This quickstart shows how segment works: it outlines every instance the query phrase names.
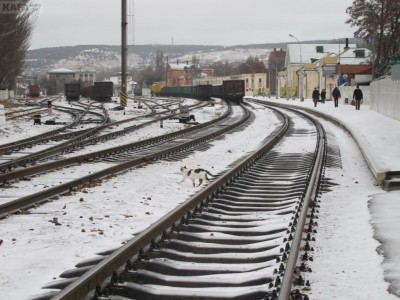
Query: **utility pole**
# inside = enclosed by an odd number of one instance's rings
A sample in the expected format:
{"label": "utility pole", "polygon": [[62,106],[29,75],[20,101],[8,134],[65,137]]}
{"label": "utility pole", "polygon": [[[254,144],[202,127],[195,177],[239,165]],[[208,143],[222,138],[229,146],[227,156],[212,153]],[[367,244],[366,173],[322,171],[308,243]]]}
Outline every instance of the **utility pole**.
{"label": "utility pole", "polygon": [[304,66],[302,60],[302,49],[301,44],[297,37],[291,34],[288,35],[293,38],[297,41],[297,42],[300,48],[300,70],[298,71],[299,81],[299,95],[300,101],[304,101],[303,93],[304,83]]}
{"label": "utility pole", "polygon": [[127,45],[127,0],[121,0],[121,6],[122,10],[121,19],[121,69],[122,72],[121,77],[121,86],[120,101],[120,105],[125,108],[127,105],[127,78],[126,74],[127,72],[127,54],[128,50]]}
{"label": "utility pole", "polygon": [[168,86],[168,55],[166,58],[165,72],[166,80],[166,84],[164,85]]}

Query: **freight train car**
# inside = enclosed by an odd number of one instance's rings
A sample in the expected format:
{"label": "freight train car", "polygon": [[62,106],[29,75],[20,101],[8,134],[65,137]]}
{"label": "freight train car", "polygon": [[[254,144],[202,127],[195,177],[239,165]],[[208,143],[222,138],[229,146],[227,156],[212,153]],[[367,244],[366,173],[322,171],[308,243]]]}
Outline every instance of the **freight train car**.
{"label": "freight train car", "polygon": [[237,103],[242,102],[245,95],[245,84],[244,80],[225,80],[222,85],[218,85],[214,86],[210,85],[184,86],[172,86],[162,87],[161,91],[155,94],[160,96],[164,96],[168,97],[172,96],[177,97],[182,97],[193,98],[201,100],[208,100],[212,97],[219,98]]}
{"label": "freight train car", "polygon": [[66,100],[70,101],[73,100],[79,100],[81,93],[81,84],[79,83],[65,83],[64,88]]}
{"label": "freight train car", "polygon": [[37,85],[29,85],[28,90],[28,96],[33,98],[41,96],[40,95],[40,87]]}
{"label": "freight train car", "polygon": [[223,99],[224,93],[223,85],[213,85],[212,88],[212,97],[219,98]]}
{"label": "freight train car", "polygon": [[102,101],[111,101],[112,97],[114,93],[114,87],[112,82],[106,81],[108,82],[94,82],[94,85],[92,86],[85,87],[81,89],[81,93],[82,97],[89,98],[93,100]]}
{"label": "freight train car", "polygon": [[203,100],[209,100],[212,95],[212,86],[208,84],[206,85],[200,85],[194,86],[194,94],[196,99]]}
{"label": "freight train car", "polygon": [[244,80],[227,80],[223,82],[223,99],[229,101],[238,102],[242,102],[245,95],[245,84]]}
{"label": "freight train car", "polygon": [[88,87],[83,87],[81,90],[81,96],[87,98],[91,99],[93,96],[93,92],[94,86],[86,86]]}
{"label": "freight train car", "polygon": [[164,86],[163,88],[162,86],[161,92],[157,94],[157,95],[169,97],[181,97],[194,98],[194,87],[192,86]]}
{"label": "freight train car", "polygon": [[93,93],[94,100],[101,101],[111,101],[113,94],[114,90],[113,86],[113,82],[107,81],[103,81],[105,82],[94,82],[94,86]]}

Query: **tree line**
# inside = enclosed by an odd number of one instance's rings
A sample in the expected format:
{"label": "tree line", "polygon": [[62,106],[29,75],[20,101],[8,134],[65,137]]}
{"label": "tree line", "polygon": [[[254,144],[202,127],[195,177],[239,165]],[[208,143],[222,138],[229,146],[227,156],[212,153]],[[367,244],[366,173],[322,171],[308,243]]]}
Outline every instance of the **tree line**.
{"label": "tree line", "polygon": [[400,0],[354,0],[352,6],[348,7],[346,11],[351,17],[345,22],[356,28],[354,36],[364,40],[367,46],[372,52],[371,62],[373,67],[373,74],[374,78],[382,76],[388,73],[390,66],[396,63],[400,63]]}

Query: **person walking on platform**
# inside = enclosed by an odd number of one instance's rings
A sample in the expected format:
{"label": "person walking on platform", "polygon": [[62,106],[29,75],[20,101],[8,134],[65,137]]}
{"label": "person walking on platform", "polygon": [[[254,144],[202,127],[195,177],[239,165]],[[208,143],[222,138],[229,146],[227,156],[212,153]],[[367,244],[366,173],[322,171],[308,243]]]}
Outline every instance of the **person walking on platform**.
{"label": "person walking on platform", "polygon": [[314,88],[312,95],[313,100],[314,104],[314,107],[317,107],[317,103],[319,99],[320,94],[318,89],[316,88]]}
{"label": "person walking on platform", "polygon": [[359,85],[357,85],[357,86],[353,93],[353,100],[355,100],[355,106],[356,110],[360,110],[360,105],[363,99],[363,94],[360,88],[359,89]]}
{"label": "person walking on platform", "polygon": [[322,89],[321,94],[321,103],[325,103],[326,96],[326,92],[325,89]]}
{"label": "person walking on platform", "polygon": [[334,103],[335,107],[338,107],[338,99],[341,98],[341,94],[339,88],[337,86],[333,89],[332,94],[332,95],[334,99]]}

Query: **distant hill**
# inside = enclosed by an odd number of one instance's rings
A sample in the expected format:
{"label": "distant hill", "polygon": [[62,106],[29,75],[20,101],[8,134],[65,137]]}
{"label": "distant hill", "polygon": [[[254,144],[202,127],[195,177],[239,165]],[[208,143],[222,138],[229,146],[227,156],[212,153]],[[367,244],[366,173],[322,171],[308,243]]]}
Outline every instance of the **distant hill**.
{"label": "distant hill", "polygon": [[[136,45],[128,47],[128,63],[130,68],[140,68],[151,64],[156,52],[160,50],[171,60],[175,60],[186,61],[191,59],[193,55],[197,56],[203,65],[219,61],[239,62],[244,60],[251,55],[256,56],[263,60],[268,59],[269,52],[276,48],[286,49],[287,42],[273,43],[229,46],[230,47],[210,45],[160,45],[156,44],[146,45]],[[120,58],[121,46],[113,45],[79,45],[77,46],[67,46],[61,47],[45,48],[30,50],[27,56],[26,71],[33,73],[44,73],[51,69],[62,67],[74,69],[81,69],[108,70],[116,68],[120,65]],[[345,43],[345,39],[336,40],[304,41],[303,43],[327,44],[330,43]],[[349,43],[358,43],[360,40],[353,39],[349,39]]]}

